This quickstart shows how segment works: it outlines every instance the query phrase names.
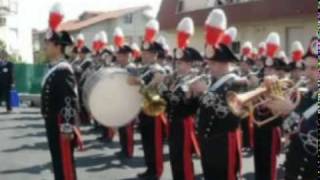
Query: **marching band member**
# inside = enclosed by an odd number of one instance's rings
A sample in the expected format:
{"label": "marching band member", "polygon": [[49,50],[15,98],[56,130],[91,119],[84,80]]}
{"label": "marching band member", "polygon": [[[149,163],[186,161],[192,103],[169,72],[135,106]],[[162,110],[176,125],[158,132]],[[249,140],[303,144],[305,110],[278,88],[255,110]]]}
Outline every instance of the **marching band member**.
{"label": "marching band member", "polygon": [[104,53],[105,53],[106,49],[106,48],[108,41],[107,35],[105,31],[101,31],[95,35],[92,45],[93,53],[93,60],[95,67],[96,70],[100,69],[100,68],[105,66],[106,65],[104,59],[102,58]]}
{"label": "marching band member", "polygon": [[[175,49],[174,57],[176,62],[176,76],[170,76],[167,78],[174,78],[173,82],[169,86],[162,89],[162,94],[167,103],[167,110],[170,123],[169,145],[170,161],[173,178],[175,180],[183,180],[194,179],[194,175],[192,157],[192,152],[194,149],[199,150],[194,129],[194,121],[190,109],[190,104],[188,104],[188,98],[187,94],[189,94],[187,81],[195,77],[195,73],[192,72],[193,62],[198,61],[202,61],[202,56],[197,50],[188,46],[189,40],[194,32],[193,22],[191,18],[183,18],[178,26],[178,48]],[[195,149],[193,145],[196,145]]]}
{"label": "marching band member", "polygon": [[12,109],[11,104],[11,97],[10,92],[12,87],[14,87],[14,64],[8,61],[7,58],[7,54],[5,50],[1,50],[0,53],[0,105],[2,101],[2,99],[3,97],[6,103],[6,109],[7,113],[10,113]]}
{"label": "marching band member", "polygon": [[298,82],[301,78],[302,75],[303,77],[303,73],[305,69],[305,66],[303,60],[304,49],[301,43],[302,42],[296,41],[294,42],[293,43],[291,49],[291,61],[289,65],[290,71],[290,77],[293,81]]}
{"label": "marching band member", "polygon": [[[96,71],[100,70],[99,69],[107,66],[106,61],[106,59],[107,61],[111,55],[111,57],[113,56],[111,52],[107,49],[108,40],[107,35],[105,31],[101,31],[95,35],[94,40],[92,44],[93,52],[93,57],[92,55],[93,61],[93,69]],[[101,136],[97,138],[100,141],[109,142],[113,141],[114,135],[115,135],[115,131],[111,128],[109,127],[105,127],[98,124],[95,126],[101,130]],[[97,123],[97,121],[93,121],[96,123]]]}
{"label": "marching band member", "polygon": [[239,61],[228,47],[220,43],[220,38],[226,26],[226,18],[224,12],[219,9],[215,9],[210,13],[206,23],[206,48],[205,57],[208,61],[208,65],[213,81],[208,87],[200,81],[191,86],[192,93],[195,98],[193,103],[195,106],[194,110],[198,109],[197,118],[198,119],[197,128],[201,153],[201,160],[204,176],[205,179],[210,180],[214,179],[229,180],[235,180],[239,174],[241,159],[240,148],[241,146],[239,129],[240,119],[231,113],[226,101],[226,95],[229,90],[237,90],[240,86],[245,84],[246,82],[241,80],[237,75],[233,73],[232,64]]}
{"label": "marching band member", "polygon": [[[277,180],[277,173],[276,169],[277,161],[277,156],[280,152],[281,140],[281,135],[280,126],[282,122],[282,117],[278,117],[278,118],[261,126],[255,123],[254,130],[254,159],[255,175],[255,179],[268,180]],[[278,64],[279,58],[275,57],[276,53],[280,47],[280,42],[278,33],[270,33],[267,39],[267,47],[266,51],[268,52],[267,57],[265,61],[264,74],[264,78],[268,76],[277,75]],[[265,106],[260,106],[255,110],[254,115],[255,121],[260,122],[272,116],[272,112]]]}
{"label": "marching band member", "polygon": [[131,45],[132,50],[133,50],[132,54],[133,62],[137,65],[139,65],[141,62],[141,50],[138,44],[134,43]]}
{"label": "marching band member", "polygon": [[269,107],[274,111],[278,111],[283,112],[284,115],[289,114],[285,121],[292,125],[291,128],[290,144],[286,153],[286,160],[284,165],[285,169],[285,180],[306,180],[317,179],[317,157],[318,149],[317,120],[318,122],[317,111],[318,88],[317,84],[318,78],[318,68],[317,45],[318,39],[315,37],[311,43],[315,47],[309,47],[309,49],[305,56],[303,57],[305,65],[305,74],[309,81],[307,84],[308,92],[303,97],[298,107],[294,111],[290,113],[293,109],[292,104],[281,99],[277,98],[274,102],[270,102]]}
{"label": "marching band member", "polygon": [[[250,86],[243,86],[240,90],[240,92],[245,92],[257,87],[259,83],[259,80],[255,72],[253,72],[253,68],[252,67],[254,63],[254,60],[250,58],[252,57],[248,57],[244,59],[242,58],[239,64],[240,68],[240,76],[249,80],[250,82]],[[242,148],[244,152],[249,152],[253,146],[253,124],[249,116],[241,120],[242,144]]]}
{"label": "marching band member", "polygon": [[[142,112],[138,115],[139,121],[139,127],[141,135],[143,151],[144,151],[144,157],[147,168],[145,172],[138,174],[138,177],[142,179],[160,179],[163,171],[163,157],[162,122],[162,116],[156,117],[150,116]],[[159,30],[159,22],[153,19],[148,22],[146,26],[145,35],[143,43],[141,48],[142,52],[141,56],[142,58],[142,70],[140,78],[132,77],[128,79],[130,84],[145,85],[157,84],[157,82],[161,82],[163,80],[163,76],[156,69],[160,65],[156,64],[158,55],[163,52],[163,48],[161,44],[155,41],[155,37]],[[156,70],[158,72],[153,72]]]}
{"label": "marching band member", "polygon": [[83,92],[82,93],[84,80],[85,79],[86,71],[92,67],[92,61],[90,57],[89,58],[90,53],[90,49],[85,46],[84,46],[79,49],[79,55],[78,59],[74,60],[72,64],[73,68],[79,88],[78,87],[80,110],[80,115],[81,123],[90,123],[90,116],[86,109],[84,103],[83,105],[83,100],[82,96]]}
{"label": "marching band member", "polygon": [[[116,153],[117,156],[121,158],[123,157],[126,158],[132,158],[133,154],[134,146],[134,121],[118,129],[119,134],[119,138],[121,147],[121,151]],[[131,47],[127,45],[123,44],[119,46],[118,47],[117,45],[118,49],[116,53],[116,64],[120,65],[121,68],[125,68],[131,66],[131,68],[135,66],[131,63],[130,65],[130,59],[131,61],[133,51]]]}
{"label": "marching band member", "polygon": [[57,32],[56,30],[61,22],[63,16],[61,13],[59,4],[55,4],[50,14],[50,29],[47,34],[46,39],[46,54],[50,61],[51,68],[43,79],[41,97],[41,111],[44,118],[50,152],[52,160],[54,176],[56,180],[73,180],[77,179],[75,169],[73,151],[74,141],[78,139],[77,132],[75,125],[78,112],[76,85],[76,80],[71,66],[64,57],[64,51],[66,46],[72,44],[71,38],[67,32]]}

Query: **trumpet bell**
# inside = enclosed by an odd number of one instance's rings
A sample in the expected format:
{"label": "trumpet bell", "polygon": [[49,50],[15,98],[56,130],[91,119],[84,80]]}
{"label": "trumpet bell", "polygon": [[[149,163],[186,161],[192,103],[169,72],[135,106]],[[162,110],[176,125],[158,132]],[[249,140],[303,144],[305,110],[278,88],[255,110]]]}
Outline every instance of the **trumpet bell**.
{"label": "trumpet bell", "polygon": [[164,112],[165,112],[167,103],[166,102],[155,89],[151,88],[146,88],[142,93],[144,98],[143,101],[142,109],[143,111],[146,115],[154,117],[158,116]]}
{"label": "trumpet bell", "polygon": [[233,114],[239,117],[243,118],[247,116],[249,111],[247,107],[248,106],[244,106],[245,102],[245,100],[243,96],[239,95],[236,93],[232,91],[229,91],[227,94],[227,102],[230,109]]}

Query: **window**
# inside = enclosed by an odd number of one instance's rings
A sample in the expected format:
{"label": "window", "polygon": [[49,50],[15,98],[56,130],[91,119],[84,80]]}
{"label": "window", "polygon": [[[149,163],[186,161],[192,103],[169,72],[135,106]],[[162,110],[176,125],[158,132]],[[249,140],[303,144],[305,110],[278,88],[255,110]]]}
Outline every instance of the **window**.
{"label": "window", "polygon": [[18,2],[16,1],[12,1],[14,0],[10,1],[10,9],[11,13],[17,14],[18,12]]}
{"label": "window", "polygon": [[125,15],[124,18],[124,23],[128,24],[132,24],[133,20],[133,15],[131,14],[127,14],[129,15]]}
{"label": "window", "polygon": [[179,13],[183,11],[184,9],[184,0],[179,0],[177,6],[177,12]]}
{"label": "window", "polygon": [[304,45],[308,45],[307,44],[309,40],[309,36],[307,39],[305,36],[300,36],[305,33],[303,27],[286,27],[285,42],[285,48],[284,48],[287,54],[291,53],[290,52],[290,49],[293,42],[298,40],[299,41]]}
{"label": "window", "polygon": [[3,26],[7,25],[6,24],[6,18],[4,17],[0,17],[0,27]]}
{"label": "window", "polygon": [[209,7],[216,6],[221,6],[240,3],[245,3],[255,1],[259,1],[257,0],[207,0],[207,3]]}

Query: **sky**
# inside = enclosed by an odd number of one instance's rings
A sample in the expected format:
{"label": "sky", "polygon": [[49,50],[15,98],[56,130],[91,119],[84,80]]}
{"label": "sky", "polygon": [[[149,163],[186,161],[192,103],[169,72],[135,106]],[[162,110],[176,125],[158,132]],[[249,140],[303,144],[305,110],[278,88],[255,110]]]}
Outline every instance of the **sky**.
{"label": "sky", "polygon": [[17,0],[18,2],[19,15],[19,19],[18,23],[22,23],[29,27],[41,30],[46,28],[47,26],[48,15],[51,7],[55,2],[60,2],[63,8],[65,15],[65,20],[75,19],[80,14],[84,11],[105,11],[124,8],[128,7],[144,5],[150,5],[153,9],[151,13],[155,16],[159,9],[160,4],[162,0]]}

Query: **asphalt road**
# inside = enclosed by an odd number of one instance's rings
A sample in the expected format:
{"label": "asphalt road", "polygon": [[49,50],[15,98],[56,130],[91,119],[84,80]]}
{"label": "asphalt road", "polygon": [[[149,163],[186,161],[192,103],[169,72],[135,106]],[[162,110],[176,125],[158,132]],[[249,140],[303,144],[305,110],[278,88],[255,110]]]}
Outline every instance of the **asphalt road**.
{"label": "asphalt road", "polygon": [[[45,133],[44,123],[38,109],[27,108],[15,109],[12,114],[5,114],[3,108],[0,108],[0,180],[53,180],[51,169],[50,158]],[[136,179],[136,174],[145,170],[144,165],[140,137],[138,133],[135,134],[135,141],[134,158],[127,160],[120,160],[113,154],[119,150],[118,135],[112,143],[103,143],[96,140],[98,134],[91,131],[91,127],[82,127],[85,143],[86,152],[75,152],[78,180],[125,180]],[[252,155],[244,155],[242,167],[243,179],[253,180],[253,164]],[[165,162],[164,173],[161,179],[166,180],[172,180],[168,155],[168,148],[166,144],[164,150]],[[197,175],[197,179],[201,179],[201,166],[198,158],[194,158],[195,171]]]}

